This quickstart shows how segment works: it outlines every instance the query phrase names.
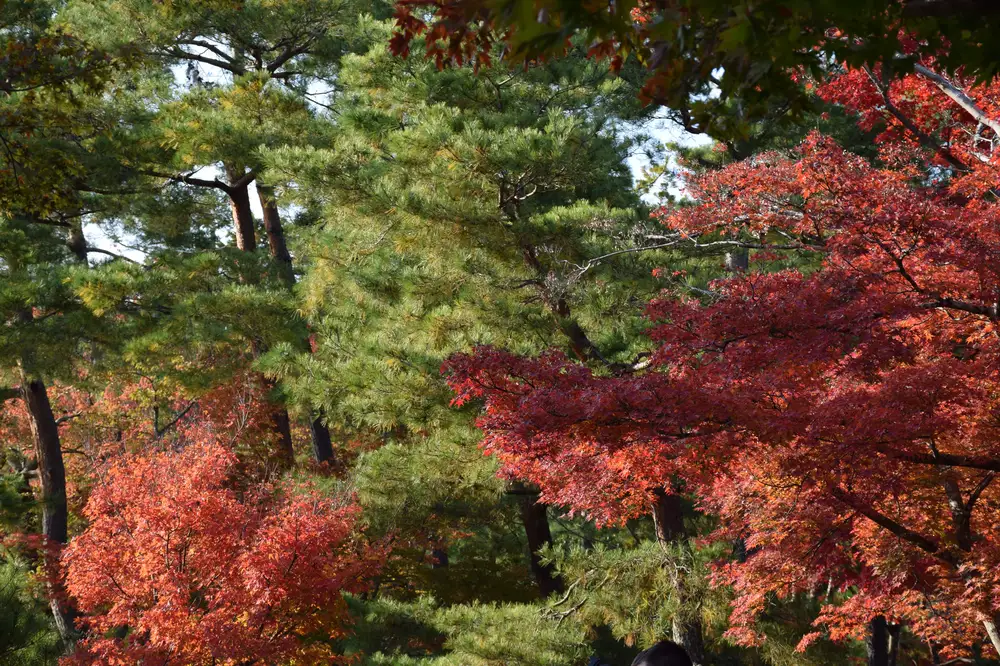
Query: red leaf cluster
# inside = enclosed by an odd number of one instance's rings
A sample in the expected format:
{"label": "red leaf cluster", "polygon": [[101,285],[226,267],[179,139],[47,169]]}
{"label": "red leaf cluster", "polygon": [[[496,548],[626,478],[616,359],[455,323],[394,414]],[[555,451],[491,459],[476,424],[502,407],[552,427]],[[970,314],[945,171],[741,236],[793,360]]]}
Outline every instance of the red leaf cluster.
{"label": "red leaf cluster", "polygon": [[95,664],[259,664],[292,661],[304,664],[328,664],[335,659],[328,642],[346,631],[347,610],[340,593],[363,591],[385,555],[383,548],[367,545],[354,536],[359,507],[350,502],[337,503],[311,489],[280,486],[233,487],[232,476],[238,460],[222,446],[211,442],[187,444],[182,450],[121,457],[109,468],[84,509],[90,527],[70,543],[63,557],[68,590],[85,615],[83,622],[91,633],[68,663]]}
{"label": "red leaf cluster", "polygon": [[445,367],[460,402],[483,398],[484,450],[499,457],[505,474],[538,483],[544,501],[586,513],[600,523],[617,522],[647,512],[655,489],[672,490],[671,479],[682,478],[704,509],[722,518],[715,538],[745,540],[747,560],[719,565],[717,579],[737,592],[729,636],[745,644],[760,641],[755,622],[770,596],[849,590],[848,601],[827,606],[817,622],[834,638],[859,637],[874,614],[907,624],[914,633],[956,652],[983,639],[983,626],[1000,614],[1000,484],[993,483],[1000,467],[1000,344],[996,328],[1000,298],[1000,205],[957,186],[978,171],[955,172],[956,187],[945,188],[896,163],[878,168],[813,134],[794,156],[764,155],[697,178],[692,185],[700,205],[658,213],[668,228],[695,237],[710,233],[756,237],[763,248],[821,253],[819,270],[740,274],[713,284],[709,302],[665,296],[648,306],[656,349],[649,371],[618,375],[596,373],[555,353],[529,360],[489,348],[452,359]]}

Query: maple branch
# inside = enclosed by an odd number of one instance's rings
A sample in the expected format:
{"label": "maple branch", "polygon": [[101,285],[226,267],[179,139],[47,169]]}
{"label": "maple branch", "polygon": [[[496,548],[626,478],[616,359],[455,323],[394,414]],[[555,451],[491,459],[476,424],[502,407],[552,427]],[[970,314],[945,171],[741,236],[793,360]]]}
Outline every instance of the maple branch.
{"label": "maple branch", "polygon": [[156,426],[154,418],[154,434],[157,439],[161,437],[171,428],[175,425],[197,404],[197,400],[192,400],[188,405],[183,408],[180,412],[176,414],[174,418],[161,428]]}
{"label": "maple branch", "polygon": [[878,448],[880,452],[891,458],[916,464],[966,468],[1000,472],[1000,459],[977,456],[960,455],[940,453],[936,454],[926,454],[899,452]]}
{"label": "maple branch", "polygon": [[859,513],[901,539],[911,544],[953,566],[958,565],[955,557],[946,551],[942,551],[938,545],[928,538],[912,530],[883,514],[857,497],[833,485],[830,489],[831,495]]}
{"label": "maple branch", "polygon": [[918,63],[913,67],[916,73],[931,81],[951,99],[976,120],[992,129],[1000,137],[1000,122],[989,117],[966,93],[953,83],[943,76]]}
{"label": "maple branch", "polygon": [[889,85],[885,82],[879,80],[869,66],[865,65],[863,69],[881,95],[886,109],[892,115],[912,134],[917,138],[919,142],[935,151],[953,166],[962,171],[969,171],[968,166],[932,137],[924,132],[893,103],[889,95]]}
{"label": "maple branch", "polygon": [[926,308],[941,308],[952,309],[985,316],[995,319],[998,315],[998,311],[996,307],[979,304],[964,300],[947,297],[940,297],[932,301],[920,305],[919,307]]}
{"label": "maple branch", "polygon": [[981,495],[995,479],[997,475],[995,471],[991,471],[979,482],[970,494],[969,498],[966,504],[967,508],[970,512]]}
{"label": "maple branch", "polygon": [[82,415],[82,412],[77,412],[69,414],[60,417],[55,420],[57,426],[67,422]]}

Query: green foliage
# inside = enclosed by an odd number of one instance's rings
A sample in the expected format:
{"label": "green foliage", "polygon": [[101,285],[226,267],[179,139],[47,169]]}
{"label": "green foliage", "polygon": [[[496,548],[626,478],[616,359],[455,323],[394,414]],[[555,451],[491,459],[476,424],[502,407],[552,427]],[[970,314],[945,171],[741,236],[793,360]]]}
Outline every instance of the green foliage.
{"label": "green foliage", "polygon": [[[568,583],[570,593],[551,609],[557,617],[564,616],[584,626],[608,626],[614,635],[629,645],[649,646],[672,635],[673,621],[696,619],[714,631],[718,642],[728,614],[728,598],[725,592],[711,589],[707,581],[709,564],[723,555],[724,544],[705,549],[696,549],[686,542],[662,546],[654,541],[644,541],[630,549],[610,549],[600,545],[592,549],[574,548],[565,553],[549,552]],[[678,589],[685,589],[685,599],[678,598]]]}
{"label": "green foliage", "polygon": [[585,662],[589,653],[584,635],[571,625],[545,619],[537,606],[510,604],[503,605],[475,604],[440,607],[431,599],[426,597],[410,604],[380,600],[367,602],[355,601],[351,606],[359,621],[356,634],[345,650],[348,654],[363,649],[365,666],[487,666],[500,663],[516,666],[571,666]]}
{"label": "green foliage", "polygon": [[63,647],[58,634],[53,627],[46,605],[30,593],[31,587],[24,564],[5,553],[0,560],[0,666],[40,666],[54,663],[61,654]]}

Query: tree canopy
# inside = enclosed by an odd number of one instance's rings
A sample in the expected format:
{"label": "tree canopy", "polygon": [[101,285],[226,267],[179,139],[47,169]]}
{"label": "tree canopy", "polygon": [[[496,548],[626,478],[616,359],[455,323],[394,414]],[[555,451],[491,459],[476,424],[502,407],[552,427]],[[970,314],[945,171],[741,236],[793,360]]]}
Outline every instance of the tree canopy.
{"label": "tree canopy", "polygon": [[698,666],[990,665],[1000,662],[998,377],[1000,124],[994,2],[919,0],[816,2],[651,1],[600,3],[505,0],[256,0],[252,1],[26,0],[0,4],[0,522],[0,664],[484,666],[618,666],[681,650]]}

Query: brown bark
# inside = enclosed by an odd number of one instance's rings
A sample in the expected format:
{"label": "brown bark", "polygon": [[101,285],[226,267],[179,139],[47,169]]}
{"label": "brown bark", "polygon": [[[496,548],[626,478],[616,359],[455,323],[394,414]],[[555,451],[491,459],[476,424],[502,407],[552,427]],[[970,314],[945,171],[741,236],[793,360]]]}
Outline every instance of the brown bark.
{"label": "brown bark", "polygon": [[280,214],[274,194],[273,187],[264,185],[258,182],[257,189],[263,213],[265,231],[272,260],[279,272],[279,277],[286,286],[290,288],[296,283],[292,265],[292,258],[288,250],[284,232],[281,222]]}
{"label": "brown bark", "polygon": [[888,666],[889,660],[889,636],[888,625],[885,617],[880,615],[872,619],[869,624],[869,629],[866,641],[867,662],[868,666]]}
{"label": "brown bark", "polygon": [[88,260],[87,252],[88,248],[82,227],[78,220],[70,226],[67,242],[67,246],[73,254],[77,261],[86,264]]}
{"label": "brown bark", "polygon": [[[657,489],[654,494],[654,499],[651,509],[657,541],[665,546],[684,538],[683,507],[682,497],[677,493],[668,493],[662,489]],[[698,617],[686,617],[681,614],[676,614],[672,619],[672,640],[685,648],[695,666],[706,663],[702,623]],[[689,594],[684,583],[683,572],[677,571],[674,582],[675,592],[680,600],[682,608],[687,603]]]}
{"label": "brown bark", "polygon": [[315,460],[320,463],[329,462],[334,462],[334,454],[331,435],[327,426],[321,421],[322,413],[311,420],[310,430],[313,453]]}
{"label": "brown bark", "polygon": [[901,633],[902,627],[900,624],[888,624],[889,639],[888,654],[888,666],[897,666],[900,648]]}
{"label": "brown bark", "polygon": [[[287,409],[280,405],[274,409],[272,417],[275,432],[278,436],[278,452],[281,463],[286,468],[290,468],[294,463],[294,451],[291,434],[290,419]],[[266,386],[270,388],[274,387],[274,382],[265,378]]]}
{"label": "brown bark", "polygon": [[668,544],[682,537],[684,529],[682,500],[679,494],[668,494],[662,489],[658,489],[654,494],[654,500],[652,508],[652,513],[657,539],[661,544]]}
{"label": "brown bark", "polygon": [[[267,237],[269,252],[281,280],[290,291],[296,282],[292,260],[287,244],[273,187],[257,182],[257,189],[263,213],[265,233]],[[322,410],[312,416],[310,423],[310,433],[314,457],[318,463],[335,461],[331,435],[328,427],[324,422],[324,416]],[[308,340],[303,340],[304,349],[311,349]]]}
{"label": "brown bark", "polygon": [[224,166],[228,181],[231,185],[228,190],[229,200],[234,226],[237,247],[241,250],[253,253],[256,249],[255,226],[249,196],[249,182],[242,182],[246,173],[230,164]]}
{"label": "brown bark", "polygon": [[[244,252],[256,252],[255,225],[249,198],[249,185],[252,181],[244,171],[230,164],[223,165],[229,185],[227,189],[234,225],[237,247]],[[294,452],[291,435],[289,414],[283,405],[276,405],[272,418],[274,430],[278,438],[278,456],[283,466],[290,467],[294,462]],[[262,344],[253,344],[253,352],[256,357],[265,351]],[[264,384],[267,390],[274,389],[275,383],[265,377]]]}
{"label": "brown bark", "polygon": [[538,495],[525,493],[520,496],[522,518],[525,528],[529,550],[531,569],[539,589],[543,597],[562,592],[564,588],[562,580],[552,565],[543,563],[538,553],[546,546],[552,544],[552,538],[547,516],[547,505],[536,501]]}
{"label": "brown bark", "polygon": [[[65,472],[57,423],[53,413],[44,382],[39,379],[30,379],[22,371],[22,394],[27,408],[35,449],[41,488],[42,510],[42,533],[51,543],[62,545],[68,542],[68,513]],[[69,653],[73,650],[75,610],[62,591],[49,583],[50,605],[55,623]]]}

